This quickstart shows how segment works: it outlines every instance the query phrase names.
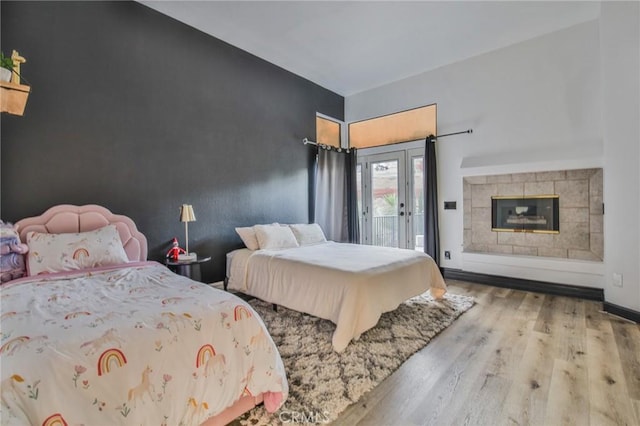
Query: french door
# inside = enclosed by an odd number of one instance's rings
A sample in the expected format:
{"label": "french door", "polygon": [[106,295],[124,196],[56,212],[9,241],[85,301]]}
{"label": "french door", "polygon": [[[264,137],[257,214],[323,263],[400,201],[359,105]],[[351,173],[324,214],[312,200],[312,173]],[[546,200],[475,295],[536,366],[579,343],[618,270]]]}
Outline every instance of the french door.
{"label": "french door", "polygon": [[373,245],[423,250],[424,230],[424,147],[401,150],[358,156],[358,201],[360,216],[361,243]]}

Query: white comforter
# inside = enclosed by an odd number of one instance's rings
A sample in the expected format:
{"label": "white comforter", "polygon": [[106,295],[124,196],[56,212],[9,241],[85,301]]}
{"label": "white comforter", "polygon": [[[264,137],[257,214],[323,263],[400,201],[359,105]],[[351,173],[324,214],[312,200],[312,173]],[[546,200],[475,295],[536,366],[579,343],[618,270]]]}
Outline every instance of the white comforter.
{"label": "white comforter", "polygon": [[17,280],[0,288],[2,304],[0,360],[1,364],[2,424],[63,425],[196,425],[224,410],[242,396],[264,394],[266,408],[276,410],[287,397],[288,389],[284,368],[278,352],[261,319],[250,306],[235,296],[177,275],[158,263],[142,262],[135,265]]}
{"label": "white comforter", "polygon": [[376,325],[382,313],[396,309],[401,302],[430,290],[435,299],[442,297],[446,291],[446,286],[437,266],[431,257],[419,251],[363,245],[327,242],[287,249],[251,251],[244,249],[232,253],[229,269],[229,287],[266,301],[332,321],[337,326],[332,339],[334,350],[340,352],[346,348],[350,341]]}

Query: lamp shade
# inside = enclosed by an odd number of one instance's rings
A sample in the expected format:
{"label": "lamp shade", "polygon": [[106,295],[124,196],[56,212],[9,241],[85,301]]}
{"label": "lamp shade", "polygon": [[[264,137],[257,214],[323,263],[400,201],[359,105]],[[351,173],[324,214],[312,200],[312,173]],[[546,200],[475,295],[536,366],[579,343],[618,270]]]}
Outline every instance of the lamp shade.
{"label": "lamp shade", "polygon": [[178,255],[178,261],[193,261],[197,259],[196,253],[191,253],[189,250],[189,242],[188,227],[188,223],[196,221],[196,220],[192,205],[182,204],[180,211],[180,221],[185,224],[185,235],[186,253]]}
{"label": "lamp shade", "polygon": [[196,220],[192,205],[184,204],[181,207],[180,217],[180,221],[183,222],[192,222],[196,221]]}

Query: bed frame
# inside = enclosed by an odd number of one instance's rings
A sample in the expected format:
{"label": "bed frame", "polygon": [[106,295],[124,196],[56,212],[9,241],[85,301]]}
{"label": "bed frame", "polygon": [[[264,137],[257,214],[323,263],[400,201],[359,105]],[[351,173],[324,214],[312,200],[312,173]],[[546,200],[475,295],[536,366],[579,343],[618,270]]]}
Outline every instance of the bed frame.
{"label": "bed frame", "polygon": [[[39,216],[25,218],[15,223],[21,241],[26,241],[27,233],[31,231],[46,233],[74,233],[91,231],[111,224],[115,224],[123,244],[127,256],[130,261],[147,261],[148,247],[146,237],[137,228],[133,220],[126,216],[115,214],[100,205],[75,205],[65,204],[52,207]],[[229,423],[241,415],[263,402],[262,394],[255,396],[245,396],[219,414],[206,420],[201,426],[221,426]]]}
{"label": "bed frame", "polygon": [[66,204],[52,207],[39,216],[22,219],[15,224],[22,242],[26,241],[27,233],[31,231],[43,233],[75,233],[92,231],[111,224],[115,224],[123,244],[127,256],[130,261],[142,261],[147,260],[148,247],[146,237],[137,228],[133,220],[126,216],[114,214],[106,208],[96,205],[87,205],[79,206]]}

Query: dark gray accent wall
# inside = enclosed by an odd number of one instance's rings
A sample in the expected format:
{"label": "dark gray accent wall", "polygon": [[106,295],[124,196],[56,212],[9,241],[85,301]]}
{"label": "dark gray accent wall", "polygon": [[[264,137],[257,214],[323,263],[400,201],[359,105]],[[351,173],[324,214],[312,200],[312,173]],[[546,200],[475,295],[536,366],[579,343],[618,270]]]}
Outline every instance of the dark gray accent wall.
{"label": "dark gray accent wall", "polygon": [[192,204],[198,221],[189,225],[190,249],[213,256],[213,261],[202,266],[204,281],[222,280],[226,251],[243,246],[233,227],[278,221],[283,223],[308,222],[310,215],[310,191],[314,149],[301,143],[302,138],[315,136],[315,112],[343,119],[344,97],[134,2],[0,2],[2,51],[7,55],[15,48],[28,60],[21,68],[32,89],[23,117],[1,114],[1,218],[7,222],[38,214],[55,204],[101,204],[116,213],[131,216],[149,240],[149,259],[162,260],[172,238],[176,235],[184,246],[184,225],[177,220],[181,203]]}

